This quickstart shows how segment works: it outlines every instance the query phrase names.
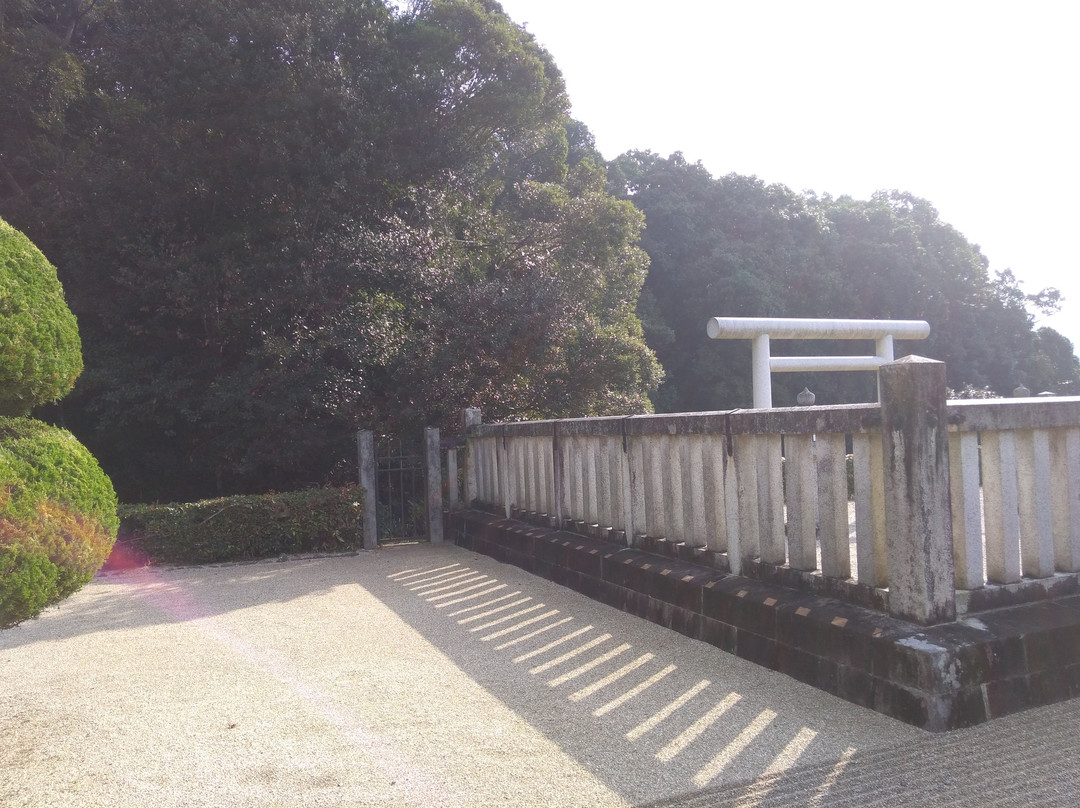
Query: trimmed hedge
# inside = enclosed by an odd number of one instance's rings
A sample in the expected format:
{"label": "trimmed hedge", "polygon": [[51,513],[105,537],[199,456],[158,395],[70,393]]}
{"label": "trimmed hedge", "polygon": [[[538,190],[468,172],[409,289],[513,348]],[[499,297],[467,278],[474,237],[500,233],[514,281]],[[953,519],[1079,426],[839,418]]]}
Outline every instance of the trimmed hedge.
{"label": "trimmed hedge", "polygon": [[0,218],[0,415],[25,416],[34,407],[56,401],[68,393],[83,369],[81,346],[76,318],[67,305],[56,270],[27,237]]}
{"label": "trimmed hedge", "polygon": [[90,452],[69,432],[31,419],[0,417],[0,627],[6,628],[37,615],[44,608],[72,594],[88,582],[109,555],[117,534],[116,498],[112,485]]}
{"label": "trimmed hedge", "polygon": [[[9,628],[40,613],[44,608],[59,599],[56,595],[60,568],[43,554],[25,550],[21,546],[13,545],[0,549],[0,628]],[[0,519],[0,531],[7,529],[10,525]]]}
{"label": "trimmed hedge", "polygon": [[181,504],[121,506],[120,543],[127,554],[153,562],[191,564],[260,559],[285,554],[345,551],[362,547],[362,490],[357,485],[339,488],[319,488],[281,494],[237,496]]}

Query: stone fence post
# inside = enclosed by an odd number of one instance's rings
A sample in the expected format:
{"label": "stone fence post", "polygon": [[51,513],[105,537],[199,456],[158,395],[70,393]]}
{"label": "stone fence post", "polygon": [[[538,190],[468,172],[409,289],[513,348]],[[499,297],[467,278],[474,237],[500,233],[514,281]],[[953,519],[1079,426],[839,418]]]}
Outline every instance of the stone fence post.
{"label": "stone fence post", "polygon": [[432,544],[443,542],[443,501],[442,494],[443,476],[442,472],[440,431],[438,427],[425,427],[425,446],[426,464],[428,537]]}
{"label": "stone fence post", "polygon": [[885,513],[889,586],[889,612],[897,617],[924,625],[954,621],[956,617],[955,588],[944,362],[913,356],[880,366],[879,377],[881,399]]}
{"label": "stone fence post", "polygon": [[[465,483],[464,508],[471,508],[478,495],[477,458],[473,456],[467,445],[465,452]],[[482,421],[482,414],[480,408],[466,408],[463,412],[463,423],[466,440],[471,428],[480,425]]]}
{"label": "stone fence post", "polygon": [[374,549],[378,547],[377,521],[376,517],[377,509],[376,466],[374,432],[370,430],[358,430],[357,437],[359,476],[359,483],[364,495],[363,518],[363,545],[365,549]]}

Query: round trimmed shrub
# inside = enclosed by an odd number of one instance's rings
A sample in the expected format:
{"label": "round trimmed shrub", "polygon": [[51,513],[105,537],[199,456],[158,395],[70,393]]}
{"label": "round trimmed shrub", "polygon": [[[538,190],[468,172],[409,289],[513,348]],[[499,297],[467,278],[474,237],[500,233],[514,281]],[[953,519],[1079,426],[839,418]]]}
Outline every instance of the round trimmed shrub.
{"label": "round trimmed shrub", "polygon": [[116,496],[111,483],[91,453],[69,432],[31,419],[0,417],[0,628],[6,628],[37,615],[44,608],[68,596],[86,584],[103,564],[115,541],[118,526]]}
{"label": "round trimmed shrub", "polygon": [[69,392],[83,368],[81,346],[76,319],[68,307],[55,269],[25,235],[0,219],[0,415],[25,416],[34,407],[56,401]]}

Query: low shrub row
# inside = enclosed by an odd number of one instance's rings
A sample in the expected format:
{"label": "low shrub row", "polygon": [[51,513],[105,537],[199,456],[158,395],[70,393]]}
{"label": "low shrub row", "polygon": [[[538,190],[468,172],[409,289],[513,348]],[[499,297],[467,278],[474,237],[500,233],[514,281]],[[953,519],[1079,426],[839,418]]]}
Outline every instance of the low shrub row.
{"label": "low shrub row", "polygon": [[258,559],[287,554],[345,551],[362,547],[362,491],[357,485],[338,488],[319,488],[287,493],[229,497],[182,504],[152,505],[120,505],[121,524],[118,541],[118,553],[150,562],[188,564]]}

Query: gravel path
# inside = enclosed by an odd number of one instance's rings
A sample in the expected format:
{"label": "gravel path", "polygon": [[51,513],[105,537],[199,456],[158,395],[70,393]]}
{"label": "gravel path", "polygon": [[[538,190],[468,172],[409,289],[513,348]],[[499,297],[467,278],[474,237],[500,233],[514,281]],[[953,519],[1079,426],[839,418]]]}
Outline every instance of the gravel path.
{"label": "gravel path", "polygon": [[[931,736],[477,554],[451,546],[416,545],[382,549],[348,557],[105,574],[42,618],[0,633],[0,807],[173,806],[482,806],[771,805],[830,805],[852,783],[878,793],[881,773],[905,766],[926,772],[928,760],[948,749],[1010,748],[995,729]],[[1059,730],[1048,734],[1052,747],[1069,746],[1067,766],[1080,773],[1079,701],[1045,710]],[[1055,786],[1075,796],[1074,781]]]}

